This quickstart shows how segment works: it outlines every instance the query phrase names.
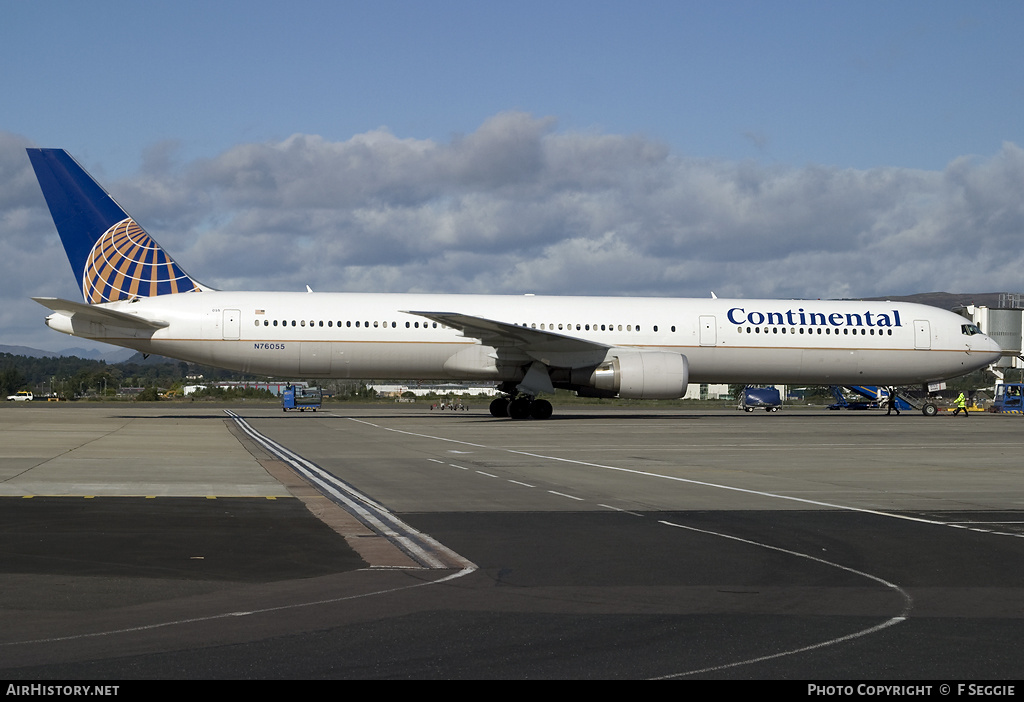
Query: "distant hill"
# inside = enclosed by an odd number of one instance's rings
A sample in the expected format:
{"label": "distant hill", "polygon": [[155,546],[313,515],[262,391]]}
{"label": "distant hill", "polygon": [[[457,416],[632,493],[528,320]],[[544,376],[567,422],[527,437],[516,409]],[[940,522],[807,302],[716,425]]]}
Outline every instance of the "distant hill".
{"label": "distant hill", "polygon": [[112,349],[108,350],[92,349],[91,350],[79,347],[72,347],[56,351],[49,351],[23,346],[0,344],[0,353],[6,353],[33,358],[56,357],[76,357],[88,360],[102,360],[108,363],[118,363],[130,360],[133,356],[137,355],[141,358],[141,354],[131,349]]}

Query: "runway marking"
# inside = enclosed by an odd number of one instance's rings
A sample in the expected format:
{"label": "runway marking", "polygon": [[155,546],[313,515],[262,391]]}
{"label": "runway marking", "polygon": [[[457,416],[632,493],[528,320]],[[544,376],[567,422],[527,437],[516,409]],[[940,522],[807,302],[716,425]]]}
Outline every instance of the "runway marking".
{"label": "runway marking", "polygon": [[383,430],[427,439],[458,444],[488,450],[510,453],[545,460],[565,463],[660,479],[776,499],[840,510],[856,512],[938,526],[953,527],[975,531],[981,533],[996,534],[1024,538],[1023,534],[960,526],[951,522],[854,506],[828,502],[752,489],[744,488],[646,471],[602,464],[500,447],[490,446],[454,439],[387,427],[364,420],[347,417],[351,421]]}
{"label": "runway marking", "polygon": [[872,627],[839,637],[802,647],[745,660],[689,671],[660,676],[652,679],[663,680],[716,671],[752,664],[819,649],[866,636],[883,630],[907,619],[913,606],[913,601],[910,595],[899,586],[880,577],[811,555],[730,535],[683,525],[663,520],[658,521],[664,525],[719,537],[794,556],[816,562],[873,580],[898,593],[904,601],[903,612]]}
{"label": "runway marking", "polygon": [[472,563],[426,534],[413,529],[384,507],[327,471],[257,431],[242,418],[231,410],[225,410],[241,430],[270,453],[286,463],[312,483],[324,494],[333,499],[375,532],[387,538],[424,567],[442,569],[451,568],[453,563],[462,568],[477,568]]}
{"label": "runway marking", "polygon": [[[668,679],[724,670],[808,652],[869,636],[907,620],[913,608],[913,599],[903,588],[880,577],[811,555],[734,536],[661,520],[662,525],[724,538],[815,562],[872,580],[899,594],[903,602],[903,609],[899,614],[868,628],[809,645],[734,662],[660,676],[655,679]],[[503,452],[545,460],[596,468],[696,485],[841,510],[870,514],[920,523],[964,529],[973,529],[964,524],[850,506],[702,481],[645,471],[572,459],[501,447],[488,446],[449,438],[390,428],[366,421],[350,418],[350,420],[376,428],[431,440],[448,442],[484,449]],[[643,517],[644,515],[603,504],[599,507]],[[973,527],[977,532],[1022,536]],[[583,499],[549,490],[550,493],[582,501]]]}
{"label": "runway marking", "polygon": [[152,630],[174,626],[238,617],[250,616],[294,609],[319,606],[398,592],[426,586],[441,584],[470,574],[476,571],[476,566],[471,564],[455,573],[449,574],[437,580],[418,583],[381,590],[353,595],[244,611],[225,612],[206,616],[160,622],[152,624],[74,635],[8,642],[0,642],[0,647],[35,644],[44,644],[85,639]]}
{"label": "runway marking", "polygon": [[645,515],[635,512],[621,508],[605,504],[598,503],[598,506],[604,508],[638,517],[644,517]]}
{"label": "runway marking", "polygon": [[511,479],[507,479],[508,482],[529,488],[534,488],[537,486],[523,482]]}
{"label": "runway marking", "polygon": [[555,495],[560,496],[579,501],[585,501],[584,498],[576,497],[577,496],[570,495],[552,490],[546,491]]}
{"label": "runway marking", "polygon": [[[835,645],[874,634],[906,620],[913,607],[913,598],[898,585],[878,576],[811,555],[731,535],[698,528],[664,520],[657,521],[663,525],[727,539],[809,560],[872,580],[898,593],[903,601],[903,609],[899,614],[871,627],[838,637],[797,648],[710,667],[658,676],[651,679],[660,680],[672,679],[744,666],[808,652]],[[600,507],[642,518],[643,514],[604,504],[597,504]],[[552,490],[547,490],[551,494],[579,501],[587,501],[582,498]],[[507,449],[496,449],[533,456],[538,455]],[[635,471],[607,466],[598,466],[631,472]],[[950,523],[947,525],[963,528],[960,524]],[[490,474],[477,470],[480,474],[495,477]],[[655,474],[643,473],[660,477],[671,477]],[[508,482],[523,484],[509,478]],[[579,461],[570,461],[574,463],[583,463]],[[984,532],[988,530],[976,529]]]}
{"label": "runway marking", "polygon": [[[808,443],[797,446],[764,446],[752,444],[740,444],[726,443],[702,445],[696,444],[662,447],[641,444],[625,445],[621,444],[604,446],[591,444],[587,447],[591,449],[599,449],[604,452],[630,452],[640,450],[653,453],[664,452],[686,453],[691,452],[704,452],[710,449],[717,450],[726,449],[736,452],[756,452],[761,453],[836,450],[850,449],[865,453],[878,452],[886,454],[898,451],[918,451],[931,449],[935,446],[923,445],[896,445],[864,446],[856,444]],[[985,448],[998,448],[1000,444],[985,444]],[[1005,448],[1017,448],[1018,444],[1004,444]],[[559,448],[554,446],[549,448]]]}

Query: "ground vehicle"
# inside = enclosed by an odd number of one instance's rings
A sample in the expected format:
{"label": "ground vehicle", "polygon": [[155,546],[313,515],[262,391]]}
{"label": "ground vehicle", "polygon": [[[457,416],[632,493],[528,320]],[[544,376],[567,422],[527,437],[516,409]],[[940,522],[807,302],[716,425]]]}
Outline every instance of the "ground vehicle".
{"label": "ground vehicle", "polygon": [[14,395],[9,395],[6,397],[7,401],[32,401],[34,398],[33,394],[29,391],[23,391],[25,390],[16,392]]}
{"label": "ground vehicle", "polygon": [[747,412],[751,412],[756,408],[762,408],[769,412],[776,412],[781,407],[782,403],[781,397],[778,389],[774,387],[760,387],[746,386],[740,394],[738,409],[742,409]]}
{"label": "ground vehicle", "polygon": [[1002,413],[1024,414],[1024,383],[1016,383],[1012,384],[998,384],[996,387],[996,392],[992,407],[990,409],[991,412]]}
{"label": "ground vehicle", "polygon": [[286,388],[282,397],[282,408],[284,412],[290,409],[297,409],[301,411],[308,409],[315,411],[321,406],[322,398],[322,393],[319,387],[309,387],[305,388],[291,385]]}

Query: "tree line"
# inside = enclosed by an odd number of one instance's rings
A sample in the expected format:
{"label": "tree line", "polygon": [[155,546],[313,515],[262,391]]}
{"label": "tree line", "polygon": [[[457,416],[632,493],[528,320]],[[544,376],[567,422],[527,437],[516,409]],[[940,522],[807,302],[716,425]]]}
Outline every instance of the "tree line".
{"label": "tree line", "polygon": [[72,356],[30,357],[0,352],[0,389],[4,396],[23,390],[29,390],[38,395],[56,395],[67,399],[93,395],[115,395],[121,387],[140,388],[169,388],[184,382],[189,375],[202,375],[202,382],[213,382],[225,380],[263,380],[259,377],[155,356],[145,361],[139,353],[127,361],[114,364]]}

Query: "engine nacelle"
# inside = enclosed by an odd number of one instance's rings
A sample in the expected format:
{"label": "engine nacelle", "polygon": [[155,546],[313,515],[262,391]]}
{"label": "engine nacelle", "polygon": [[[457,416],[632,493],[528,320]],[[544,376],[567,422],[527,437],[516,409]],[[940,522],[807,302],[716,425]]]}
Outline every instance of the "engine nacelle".
{"label": "engine nacelle", "polygon": [[685,394],[688,382],[688,363],[686,357],[680,354],[664,351],[642,351],[624,350],[615,352],[611,359],[592,369],[573,371],[573,384],[592,387],[600,394],[614,394],[624,398],[643,399],[677,399]]}

